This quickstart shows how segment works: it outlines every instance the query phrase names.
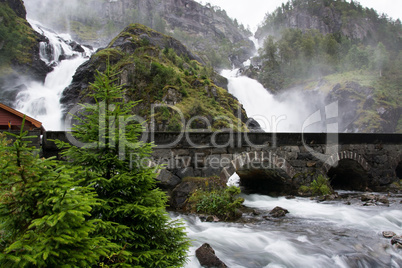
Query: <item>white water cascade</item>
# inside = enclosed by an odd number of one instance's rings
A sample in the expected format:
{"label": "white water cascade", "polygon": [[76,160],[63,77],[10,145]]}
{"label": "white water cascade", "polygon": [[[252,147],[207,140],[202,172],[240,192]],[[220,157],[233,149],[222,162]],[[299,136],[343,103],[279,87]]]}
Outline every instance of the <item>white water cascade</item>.
{"label": "white water cascade", "polygon": [[308,117],[324,106],[324,98],[318,91],[313,91],[308,94],[297,89],[290,90],[276,96],[272,94],[257,81],[248,77],[238,75],[239,69],[232,70],[222,70],[221,75],[227,78],[229,82],[228,87],[229,92],[237,98],[243,106],[246,111],[248,116],[256,120],[264,131],[271,132],[321,132],[326,131],[320,121],[303,129],[303,124]]}
{"label": "white water cascade", "polygon": [[[314,114],[317,110],[324,109],[324,97],[317,89],[307,92],[299,88],[295,88],[286,90],[280,94],[274,95],[269,92],[263,85],[256,80],[250,78],[239,74],[239,69],[227,70],[222,70],[221,75],[228,79],[228,91],[238,99],[246,111],[248,116],[256,120],[264,131],[271,132],[327,132],[325,125],[321,122],[317,122],[309,125],[303,128],[303,124],[310,115]],[[249,38],[258,50],[260,46],[259,40],[253,37]],[[245,67],[250,66],[253,55],[250,59],[243,63]]]}
{"label": "white water cascade", "polygon": [[[62,121],[62,108],[59,100],[64,89],[71,83],[73,75],[78,67],[88,59],[92,52],[89,48],[82,47],[86,52],[77,52],[69,45],[72,41],[70,36],[66,34],[57,34],[48,30],[37,22],[29,20],[30,24],[35,30],[48,38],[49,44],[42,42],[40,45],[40,58],[49,65],[54,66],[54,70],[47,75],[44,83],[30,82],[27,85],[27,89],[17,94],[16,108],[20,111],[42,122],[46,130],[62,130],[63,126]],[[60,58],[66,58],[63,60]]]}
{"label": "white water cascade", "polygon": [[[381,206],[364,207],[359,201],[347,206],[340,201],[321,203],[305,198],[287,199],[283,197],[276,198],[260,195],[245,195],[245,206],[259,210],[260,215],[247,215],[244,223],[216,223],[202,222],[195,216],[179,216],[185,219],[186,229],[193,244],[190,250],[190,258],[186,268],[194,268],[201,267],[195,256],[195,250],[204,243],[208,243],[214,248],[216,255],[229,267],[244,268],[262,267],[301,268],[324,267],[329,268],[336,267],[340,268],[357,267],[383,267],[398,268],[402,267],[402,259],[401,250],[391,246],[390,240],[382,237],[382,231],[393,231],[402,235],[402,206],[399,198],[392,201],[389,207]],[[281,206],[290,212],[282,219],[270,218],[268,212],[276,206]]]}

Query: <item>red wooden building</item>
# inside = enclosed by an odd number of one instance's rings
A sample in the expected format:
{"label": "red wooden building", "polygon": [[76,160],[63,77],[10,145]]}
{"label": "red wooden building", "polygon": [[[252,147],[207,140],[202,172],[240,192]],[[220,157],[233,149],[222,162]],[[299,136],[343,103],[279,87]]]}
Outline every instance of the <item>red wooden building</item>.
{"label": "red wooden building", "polygon": [[27,130],[39,130],[43,133],[45,131],[43,125],[42,127],[42,123],[12,108],[1,103],[0,104],[0,131],[5,131],[20,130],[22,124],[23,118],[25,115],[25,120],[24,129]]}

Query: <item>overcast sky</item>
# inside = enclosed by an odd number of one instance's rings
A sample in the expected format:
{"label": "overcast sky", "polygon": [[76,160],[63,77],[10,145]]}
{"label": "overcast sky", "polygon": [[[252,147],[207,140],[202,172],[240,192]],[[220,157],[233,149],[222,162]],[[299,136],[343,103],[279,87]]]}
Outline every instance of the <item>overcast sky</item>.
{"label": "overcast sky", "polygon": [[[224,9],[231,18],[235,18],[246,27],[249,26],[252,31],[256,30],[258,24],[262,22],[267,12],[271,12],[281,5],[282,1],[286,4],[287,0],[194,0],[203,4],[210,3],[215,6],[219,6]],[[373,8],[380,14],[384,13],[393,19],[402,18],[402,0],[361,0],[356,2],[360,2],[363,7]]]}

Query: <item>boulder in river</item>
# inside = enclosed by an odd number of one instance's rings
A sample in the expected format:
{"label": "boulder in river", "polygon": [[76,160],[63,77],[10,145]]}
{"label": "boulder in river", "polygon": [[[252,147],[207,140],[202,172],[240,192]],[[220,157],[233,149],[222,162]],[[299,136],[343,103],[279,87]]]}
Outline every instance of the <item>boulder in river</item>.
{"label": "boulder in river", "polygon": [[285,209],[278,206],[276,207],[272,210],[271,210],[269,214],[273,217],[277,218],[282,217],[284,217],[288,212],[289,214],[289,211]]}
{"label": "boulder in river", "polygon": [[384,231],[382,232],[383,236],[383,237],[387,238],[391,238],[395,236],[396,234],[394,232],[390,231]]}
{"label": "boulder in river", "polygon": [[209,268],[210,267],[214,267],[223,268],[228,266],[223,262],[215,255],[215,251],[214,250],[208,243],[204,243],[201,247],[196,250],[196,256],[199,261],[201,265],[201,266]]}
{"label": "boulder in river", "polygon": [[386,195],[377,195],[369,193],[368,193],[361,195],[361,201],[365,202],[367,203],[363,204],[364,206],[381,205],[389,205],[389,201]]}
{"label": "boulder in river", "polygon": [[391,244],[396,246],[398,248],[402,248],[402,236],[394,236],[391,240]]}

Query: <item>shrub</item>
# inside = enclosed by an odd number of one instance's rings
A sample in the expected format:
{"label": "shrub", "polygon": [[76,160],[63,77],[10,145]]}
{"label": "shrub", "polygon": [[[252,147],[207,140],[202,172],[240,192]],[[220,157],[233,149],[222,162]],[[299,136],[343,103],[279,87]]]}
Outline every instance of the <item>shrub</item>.
{"label": "shrub", "polygon": [[240,208],[245,199],[237,197],[240,193],[240,187],[231,186],[230,187],[219,189],[215,189],[210,191],[202,190],[196,190],[192,195],[189,200],[189,202],[195,204],[195,208],[197,213],[204,213],[217,216],[222,218],[226,220],[234,219],[236,214],[236,209]]}
{"label": "shrub", "polygon": [[332,191],[329,181],[327,178],[320,174],[310,185],[310,189],[313,195],[327,195],[331,193]]}

